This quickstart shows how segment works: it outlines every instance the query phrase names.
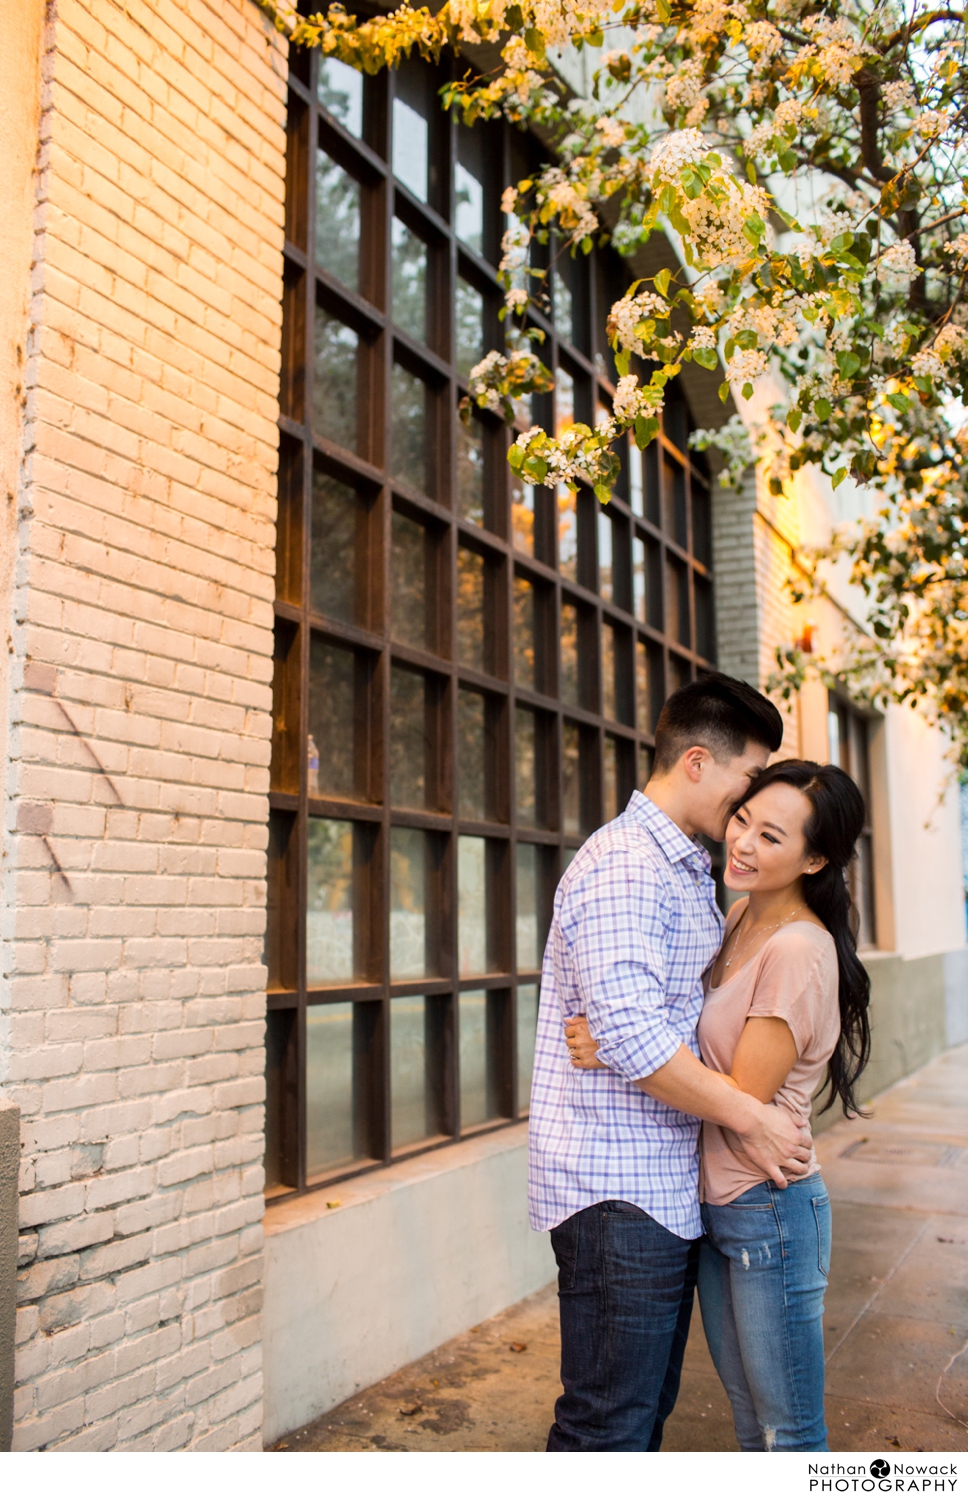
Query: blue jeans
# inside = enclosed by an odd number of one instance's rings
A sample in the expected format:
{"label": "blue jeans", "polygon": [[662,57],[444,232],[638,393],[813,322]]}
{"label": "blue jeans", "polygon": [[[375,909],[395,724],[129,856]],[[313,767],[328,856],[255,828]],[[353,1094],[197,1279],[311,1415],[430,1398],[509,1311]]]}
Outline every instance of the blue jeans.
{"label": "blue jeans", "polygon": [[831,1229],[829,1196],[819,1173],[780,1189],[767,1182],[752,1187],[727,1206],[702,1205],[706,1237],[701,1243],[698,1285],[702,1317],[709,1350],[732,1405],[737,1440],[743,1451],[828,1451],[824,1406],[823,1304],[829,1268]]}
{"label": "blue jeans", "polygon": [[603,1201],[579,1212],[550,1232],[559,1270],[562,1396],[558,1399],[546,1451],[658,1451],[664,1423],[676,1402],[694,1295],[698,1242],[679,1238],[634,1205],[621,1201]]}

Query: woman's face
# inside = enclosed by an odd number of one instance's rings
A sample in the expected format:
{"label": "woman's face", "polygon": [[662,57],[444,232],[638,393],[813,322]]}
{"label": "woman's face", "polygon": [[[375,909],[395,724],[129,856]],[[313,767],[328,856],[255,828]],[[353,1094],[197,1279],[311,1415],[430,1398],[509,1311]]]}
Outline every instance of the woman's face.
{"label": "woman's face", "polygon": [[802,792],[786,783],[777,782],[752,795],[731,818],[726,828],[727,865],[724,882],[729,888],[740,892],[781,890],[797,883],[802,875],[817,872],[827,861],[807,851],[803,830],[812,810],[810,802]]}

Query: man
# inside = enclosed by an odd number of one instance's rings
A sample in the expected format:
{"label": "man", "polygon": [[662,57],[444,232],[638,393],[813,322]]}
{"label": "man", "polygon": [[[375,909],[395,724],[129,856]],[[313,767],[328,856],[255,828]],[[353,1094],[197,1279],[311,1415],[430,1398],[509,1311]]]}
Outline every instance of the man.
{"label": "man", "polygon": [[[699,1119],[712,1119],[742,1136],[744,1151],[780,1186],[802,1171],[806,1154],[789,1119],[736,1089],[699,1062],[696,1029],[703,997],[702,976],[720,946],[723,924],[700,835],[721,841],[733,804],[745,794],[783,738],[780,714],[764,696],[740,681],[712,672],[672,694],[655,729],[655,767],[644,794],[635,791],[624,813],[590,837],[559,883],[543,968],[530,1121],[529,1197],[532,1227],[549,1230],[558,1265],[563,1388],[547,1444],[549,1451],[655,1451],[676,1398],[693,1301],[697,1239],[703,1234],[698,1203]],[[562,1022],[583,1011],[607,1070],[577,1071],[571,1067]]]}

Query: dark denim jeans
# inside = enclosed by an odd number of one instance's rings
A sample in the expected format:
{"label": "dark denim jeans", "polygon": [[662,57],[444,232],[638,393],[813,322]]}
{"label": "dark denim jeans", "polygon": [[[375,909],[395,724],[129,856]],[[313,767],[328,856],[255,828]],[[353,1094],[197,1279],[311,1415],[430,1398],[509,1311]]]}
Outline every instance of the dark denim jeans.
{"label": "dark denim jeans", "polygon": [[698,1243],[678,1238],[633,1204],[608,1200],[578,1212],[550,1233],[559,1269],[562,1396],[557,1400],[547,1451],[658,1451],[664,1426],[677,1397],[695,1289]]}

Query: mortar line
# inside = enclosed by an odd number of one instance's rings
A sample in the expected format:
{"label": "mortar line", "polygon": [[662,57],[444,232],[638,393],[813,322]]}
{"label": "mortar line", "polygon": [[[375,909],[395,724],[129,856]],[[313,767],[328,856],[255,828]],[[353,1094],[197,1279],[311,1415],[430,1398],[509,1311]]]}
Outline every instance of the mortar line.
{"label": "mortar line", "polygon": [[928,1216],[921,1228],[904,1253],[852,1321],[834,1347],[825,1358],[825,1366],[827,1365],[892,1280],[897,1271],[905,1262],[925,1233],[934,1215]]}

